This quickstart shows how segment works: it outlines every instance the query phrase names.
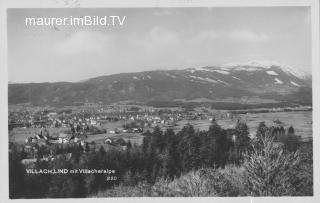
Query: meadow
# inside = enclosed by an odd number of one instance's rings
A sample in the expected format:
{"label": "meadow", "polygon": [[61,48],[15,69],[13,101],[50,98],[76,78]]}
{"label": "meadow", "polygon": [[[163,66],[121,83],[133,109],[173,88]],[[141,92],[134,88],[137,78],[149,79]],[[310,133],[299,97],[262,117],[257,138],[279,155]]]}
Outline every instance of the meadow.
{"label": "meadow", "polygon": [[[259,123],[265,121],[266,125],[270,126],[274,125],[273,121],[278,120],[282,122],[284,127],[294,126],[295,133],[303,138],[312,137],[312,111],[297,111],[295,112],[286,112],[258,113],[238,114],[238,118],[234,119],[222,119],[216,120],[220,126],[224,128],[234,128],[237,122],[237,119],[243,120],[248,126],[250,135],[255,135]],[[195,129],[204,130],[208,130],[211,123],[211,121],[207,120],[183,120],[178,122],[174,130],[179,131],[188,123],[194,126]]]}

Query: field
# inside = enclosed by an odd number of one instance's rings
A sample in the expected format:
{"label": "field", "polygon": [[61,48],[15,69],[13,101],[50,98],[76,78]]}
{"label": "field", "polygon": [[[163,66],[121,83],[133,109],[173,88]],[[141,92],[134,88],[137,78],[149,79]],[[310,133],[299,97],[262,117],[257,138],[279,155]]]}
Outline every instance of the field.
{"label": "field", "polygon": [[[265,113],[243,114],[238,115],[240,119],[246,122],[249,128],[251,135],[254,135],[260,122],[264,121],[268,126],[272,126],[274,120],[280,120],[285,127],[293,126],[295,130],[295,134],[300,136],[304,138],[312,137],[312,111],[301,111],[299,112],[287,112]],[[177,122],[178,126],[175,127],[175,131],[179,131],[182,127],[189,123],[193,125],[195,129],[204,130],[208,130],[210,124],[210,120],[184,120]],[[222,120],[217,120],[219,125],[220,125],[224,128],[234,128],[238,119],[224,119]]]}
{"label": "field", "polygon": [[89,135],[87,139],[85,140],[88,142],[102,143],[104,142],[105,138],[119,139],[120,138],[124,139],[125,141],[129,141],[133,144],[141,145],[143,138],[139,133],[127,133],[113,134],[107,133],[105,134]]}

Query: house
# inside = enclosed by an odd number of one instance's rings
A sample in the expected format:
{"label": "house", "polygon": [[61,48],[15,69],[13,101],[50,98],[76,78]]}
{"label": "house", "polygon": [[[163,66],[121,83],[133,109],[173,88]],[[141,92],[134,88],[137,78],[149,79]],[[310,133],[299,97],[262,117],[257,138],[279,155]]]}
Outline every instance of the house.
{"label": "house", "polygon": [[105,144],[112,144],[113,142],[113,140],[109,138],[106,138],[104,141]]}
{"label": "house", "polygon": [[33,146],[31,145],[26,145],[24,148],[25,152],[32,152],[33,148]]}
{"label": "house", "polygon": [[38,160],[35,158],[28,158],[30,159],[25,159],[21,160],[21,163],[24,165],[28,165],[33,164]]}
{"label": "house", "polygon": [[57,113],[55,112],[50,112],[50,114],[49,112],[47,116],[49,117],[53,117],[57,116]]}
{"label": "house", "polygon": [[74,135],[70,134],[66,134],[62,133],[59,135],[58,143],[69,143],[73,138],[74,140]]}
{"label": "house", "polygon": [[122,148],[127,147],[127,143],[124,139],[120,138],[115,140],[110,138],[106,138],[104,141],[105,144],[107,144],[115,146],[120,146]]}
{"label": "house", "polygon": [[84,147],[86,143],[83,139],[82,141],[81,139],[80,144],[83,148]]}
{"label": "house", "polygon": [[63,143],[63,141],[67,136],[67,134],[61,133],[60,132],[58,139],[59,140],[58,143]]}
{"label": "house", "polygon": [[31,143],[33,138],[31,137],[27,137],[29,138],[25,139],[25,143]]}
{"label": "house", "polygon": [[134,133],[139,133],[143,132],[143,129],[139,128],[133,128],[132,131]]}

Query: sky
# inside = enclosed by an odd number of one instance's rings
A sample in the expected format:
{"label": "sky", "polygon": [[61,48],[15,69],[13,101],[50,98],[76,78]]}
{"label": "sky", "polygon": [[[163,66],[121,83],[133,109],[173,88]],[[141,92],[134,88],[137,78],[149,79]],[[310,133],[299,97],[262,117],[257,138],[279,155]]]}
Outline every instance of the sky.
{"label": "sky", "polygon": [[[133,72],[164,69],[181,69],[217,65],[234,62],[244,62],[254,60],[269,60],[287,64],[299,70],[311,73],[311,40],[310,9],[306,7],[267,7],[261,8],[251,7],[210,8],[203,7],[199,8],[90,8],[60,9],[7,9],[8,55],[9,82],[52,82],[63,81],[76,82],[99,76],[127,72]],[[113,15],[126,16],[124,26],[31,26],[25,26],[25,17],[79,17],[84,15],[95,16],[108,16]]]}

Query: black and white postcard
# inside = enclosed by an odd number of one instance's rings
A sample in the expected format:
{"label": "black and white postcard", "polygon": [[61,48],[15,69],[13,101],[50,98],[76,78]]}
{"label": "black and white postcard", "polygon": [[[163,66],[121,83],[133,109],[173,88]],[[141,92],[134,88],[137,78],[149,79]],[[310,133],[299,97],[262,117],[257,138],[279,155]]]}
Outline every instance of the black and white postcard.
{"label": "black and white postcard", "polygon": [[2,158],[3,198],[9,200],[21,200],[34,199],[62,201],[117,201],[122,197],[126,201],[155,201],[222,201],[261,202],[265,201],[316,202],[320,195],[319,180],[319,95],[319,2],[315,0],[295,1],[162,1],[61,1],[4,1],[1,5],[1,97],[1,116]]}

